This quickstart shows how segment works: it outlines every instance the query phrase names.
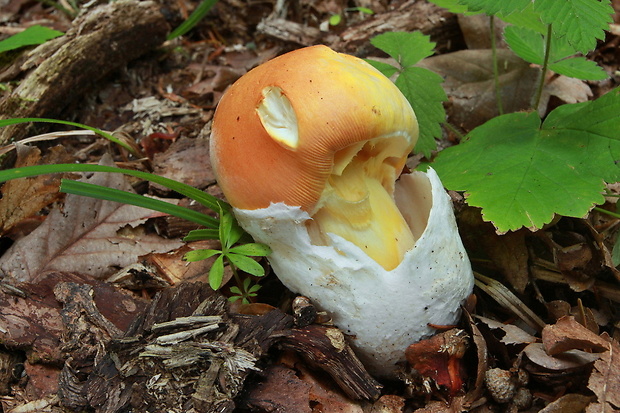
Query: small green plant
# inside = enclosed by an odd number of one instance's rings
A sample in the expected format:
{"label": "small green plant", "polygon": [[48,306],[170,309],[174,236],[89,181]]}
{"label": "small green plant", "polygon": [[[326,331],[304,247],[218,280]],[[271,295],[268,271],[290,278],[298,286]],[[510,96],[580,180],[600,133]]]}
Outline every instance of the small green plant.
{"label": "small green plant", "polygon": [[342,13],[334,14],[329,18],[329,25],[333,26],[337,26],[338,25],[342,22],[343,16],[345,13],[350,12],[357,12],[370,15],[374,14],[374,13],[371,9],[364,7],[348,7],[350,8],[345,8]]}
{"label": "small green plant", "polygon": [[64,35],[62,32],[38,25],[34,25],[19,33],[0,41],[0,53],[18,49],[27,46],[39,45],[57,37]]}
{"label": "small green plant", "polygon": [[[219,212],[219,219],[197,211],[160,200],[121,190],[62,178],[60,188],[61,192],[137,206],[169,214],[201,225],[207,228],[191,231],[183,240],[190,241],[213,239],[219,240],[222,246],[221,250],[196,250],[186,253],[184,259],[188,261],[197,261],[218,255],[209,273],[209,282],[214,291],[222,287],[224,270],[224,258],[229,265],[233,273],[237,286],[231,289],[233,301],[241,298],[245,303],[249,302],[260,288],[258,284],[251,285],[252,278],[241,279],[238,269],[259,278],[265,274],[264,268],[251,257],[262,257],[270,254],[270,249],[266,245],[251,242],[251,238],[237,223],[230,211],[230,205],[202,191],[180,182],[145,172],[100,165],[62,164],[53,164],[16,168],[0,171],[0,182],[46,174],[74,172],[94,172],[121,173],[159,184],[191,199],[213,211]],[[76,123],[51,119],[30,118],[0,120],[0,127],[24,122],[48,122],[74,126],[92,131],[130,150],[130,146],[111,135],[98,129]]]}
{"label": "small green plant", "polygon": [[[217,257],[209,272],[209,283],[214,290],[219,289],[222,283],[224,274],[224,259],[228,262],[238,286],[230,289],[234,293],[233,300],[241,298],[246,304],[250,299],[260,289],[259,285],[250,285],[252,279],[241,280],[237,269],[260,278],[265,275],[265,269],[250,256],[266,256],[272,251],[266,245],[257,243],[250,243],[234,246],[242,237],[247,235],[237,223],[230,211],[221,210],[220,215],[220,221],[218,231],[218,235],[221,245],[221,250],[211,249],[200,249],[186,253],[184,259],[191,262],[207,259],[216,256]],[[189,233],[185,240],[190,241],[208,238],[210,234],[198,229]]]}
{"label": "small green plant", "polygon": [[167,40],[171,40],[181,36],[188,32],[200,22],[217,2],[219,0],[203,0],[190,16],[180,25],[175,29],[167,36]]}
{"label": "small green plant", "polygon": [[[486,0],[430,0],[457,13],[483,13],[509,23],[504,34],[508,46],[521,58],[540,67],[540,81],[532,99],[531,109],[526,112],[502,114],[501,97],[497,88],[499,115],[470,131],[459,145],[441,151],[431,165],[438,172],[446,188],[465,192],[468,204],[481,208],[484,219],[493,222],[499,232],[504,232],[525,227],[535,230],[550,222],[556,214],[582,218],[594,205],[604,203],[603,190],[606,182],[620,182],[620,89],[616,89],[593,101],[559,106],[542,119],[537,111],[548,71],[584,80],[602,80],[609,75],[584,56],[595,48],[597,39],[602,39],[614,13],[609,0],[514,0],[508,1]],[[372,43],[398,61],[397,67],[378,62],[369,62],[388,76],[397,75],[396,83],[414,107],[420,124],[421,136],[416,150],[429,156],[436,146],[434,139],[441,135],[440,124],[446,119],[441,102],[446,98],[440,86],[441,78],[427,70],[414,66],[422,59],[431,55],[434,44],[420,33],[386,33],[371,39]]]}

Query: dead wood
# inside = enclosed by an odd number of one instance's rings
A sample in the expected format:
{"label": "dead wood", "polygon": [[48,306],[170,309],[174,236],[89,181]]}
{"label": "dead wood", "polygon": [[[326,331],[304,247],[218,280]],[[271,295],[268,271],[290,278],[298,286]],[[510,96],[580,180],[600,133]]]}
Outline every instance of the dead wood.
{"label": "dead wood", "polygon": [[[72,380],[65,380],[72,385],[65,389],[65,398],[69,403],[82,400],[80,396],[85,395],[89,406],[98,412],[143,411],[149,407],[158,406],[158,411],[179,412],[195,411],[208,412],[231,412],[235,407],[234,397],[240,392],[249,373],[259,369],[258,363],[277,338],[280,331],[292,326],[292,318],[276,309],[262,316],[247,316],[228,313],[227,300],[207,285],[186,283],[159,293],[141,317],[137,318],[122,338],[111,341],[106,347],[105,356],[98,359],[91,375],[77,387]],[[71,370],[64,375],[71,378]]]}
{"label": "dead wood", "polygon": [[319,325],[310,325],[306,327],[287,331],[280,343],[283,347],[297,352],[314,367],[324,370],[335,380],[343,391],[352,399],[377,400],[381,393],[381,385],[369,375],[362,364],[348,345],[342,332],[334,327]]}
{"label": "dead wood", "polygon": [[[28,59],[19,66],[10,68],[0,75],[1,80],[19,80],[19,86],[5,96],[0,102],[0,118],[44,117],[53,118],[59,116],[67,105],[78,98],[94,84],[108,74],[156,47],[164,41],[169,27],[157,4],[151,1],[118,1],[96,8],[75,21],[73,26],[65,36],[43,45],[29,52]],[[0,129],[0,144],[23,138],[27,132],[25,125],[14,125]],[[15,77],[18,71],[20,76]]]}

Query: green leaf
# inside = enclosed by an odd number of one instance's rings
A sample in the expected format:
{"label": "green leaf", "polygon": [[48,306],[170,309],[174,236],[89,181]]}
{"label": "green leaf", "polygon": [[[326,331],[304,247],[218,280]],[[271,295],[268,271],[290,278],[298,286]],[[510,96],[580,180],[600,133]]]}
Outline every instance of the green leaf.
{"label": "green leaf", "polygon": [[477,12],[482,12],[490,15],[500,13],[504,15],[509,15],[512,13],[520,11],[526,8],[531,2],[531,0],[459,0],[459,4],[467,6],[470,11]]}
{"label": "green leaf", "polygon": [[194,262],[204,260],[212,257],[218,254],[222,254],[222,251],[218,250],[208,249],[199,249],[197,250],[189,251],[184,255],[183,260],[190,262]]}
{"label": "green leaf", "polygon": [[445,122],[445,112],[442,102],[446,101],[447,97],[441,85],[443,79],[438,75],[426,69],[412,66],[421,60],[433,54],[435,43],[431,42],[429,37],[417,32],[410,33],[402,32],[383,33],[371,39],[371,43],[387,53],[401,65],[394,71],[388,68],[386,64],[372,61],[371,64],[389,77],[395,73],[399,73],[395,83],[410,103],[416,114],[420,131],[420,135],[414,151],[429,156],[436,147],[435,138],[439,138],[442,133],[440,124]]}
{"label": "green leaf", "polygon": [[167,36],[167,40],[171,40],[177,37],[181,36],[185,34],[198,24],[206,15],[210,10],[217,2],[219,0],[203,0],[200,4],[189,17],[189,18],[180,25],[175,29]]}
{"label": "green leaf", "polygon": [[329,24],[332,26],[336,26],[341,23],[342,17],[340,14],[335,14],[329,17]]}
{"label": "green leaf", "polygon": [[620,89],[616,89],[594,101],[572,105],[565,105],[553,110],[542,125],[537,113],[514,113],[495,118],[470,132],[466,140],[459,145],[442,151],[433,165],[447,188],[466,192],[467,202],[471,205],[481,207],[485,219],[493,222],[500,232],[515,230],[523,226],[536,229],[553,219],[554,214],[577,217],[583,217],[595,204],[604,202],[601,192],[604,187],[604,181],[615,182],[620,180],[620,169],[617,164],[620,154]]}
{"label": "green leaf", "polygon": [[228,253],[226,256],[228,260],[237,267],[243,271],[250,274],[261,277],[265,275],[265,269],[257,262],[253,259],[249,257],[232,253]]}
{"label": "green leaf", "polygon": [[415,152],[420,152],[429,157],[432,151],[436,149],[435,139],[442,136],[441,124],[445,122],[446,116],[442,102],[446,101],[447,97],[441,85],[443,78],[427,69],[416,67],[409,67],[402,70],[395,83],[408,100],[417,116],[420,133],[418,141],[415,147]]}
{"label": "green leaf", "polygon": [[374,67],[378,70],[385,76],[389,78],[399,71],[400,70],[396,67],[392,65],[382,62],[377,61],[370,59],[364,59],[365,61]]}
{"label": "green leaf", "polygon": [[250,256],[265,256],[270,255],[271,251],[270,247],[264,244],[256,243],[247,243],[249,244],[240,245],[232,248],[228,251],[239,254]]}
{"label": "green leaf", "polygon": [[442,7],[455,14],[465,14],[469,11],[466,5],[459,4],[459,0],[429,0],[430,2],[435,4],[440,7]]}
{"label": "green leaf", "polygon": [[614,10],[609,0],[535,0],[534,9],[540,12],[544,23],[553,25],[553,33],[558,37],[565,37],[567,42],[571,44],[576,50],[585,54],[594,49],[596,45],[596,39],[604,39],[604,31],[609,29],[609,25],[612,21]]}
{"label": "green leaf", "polygon": [[63,35],[64,33],[45,27],[38,25],[34,25],[19,33],[0,41],[0,53],[20,48],[26,46],[37,45],[45,43],[47,41]]}
{"label": "green leaf", "polygon": [[609,77],[605,71],[593,61],[588,60],[584,57],[573,57],[555,62],[549,65],[549,68],[555,72],[567,76],[585,80],[602,80]]}
{"label": "green leaf", "polygon": [[230,288],[230,291],[231,293],[241,295],[242,293],[242,291],[236,286],[234,286]]}
{"label": "green leaf", "polygon": [[397,61],[401,67],[408,67],[413,65],[425,58],[431,56],[434,52],[435,43],[430,41],[430,37],[416,31],[417,32],[389,32],[378,35],[374,37],[370,40],[371,44],[385,52]]}
{"label": "green leaf", "polygon": [[209,272],[209,284],[213,290],[217,290],[221,287],[223,279],[224,272],[223,255],[219,255],[213,264]]}
{"label": "green leaf", "polygon": [[533,3],[530,3],[527,7],[521,10],[515,11],[507,15],[500,13],[496,16],[510,24],[520,27],[524,27],[542,34],[547,33],[547,25],[543,23],[539,11],[534,10]]}
{"label": "green leaf", "polygon": [[186,237],[183,238],[183,241],[187,242],[204,240],[219,239],[219,229],[196,229],[198,230],[193,230],[188,233]]}
{"label": "green leaf", "polygon": [[[560,39],[552,38],[549,69],[560,74],[585,80],[601,80],[608,77],[605,71],[594,62],[588,60],[583,57],[570,57],[575,54],[575,50],[567,43]],[[534,31],[524,28],[510,26],[505,29],[504,37],[506,41],[512,50],[523,59],[531,63],[542,65],[544,60],[545,39],[542,35]]]}

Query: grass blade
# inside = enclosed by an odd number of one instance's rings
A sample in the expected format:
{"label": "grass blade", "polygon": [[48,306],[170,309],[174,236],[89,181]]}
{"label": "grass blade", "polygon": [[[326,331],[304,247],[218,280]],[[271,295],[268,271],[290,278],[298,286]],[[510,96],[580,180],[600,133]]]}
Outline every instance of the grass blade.
{"label": "grass blade", "polygon": [[230,210],[230,205],[198,189],[174,180],[145,172],[132,170],[100,165],[62,164],[55,164],[53,165],[43,165],[18,168],[0,171],[0,182],[4,182],[12,179],[28,177],[46,174],[73,172],[100,172],[121,173],[156,183],[175,191],[189,198],[214,211],[219,212],[221,208],[226,211]]}
{"label": "grass blade", "polygon": [[89,130],[115,143],[129,151],[130,153],[135,154],[134,150],[131,146],[108,133],[96,128],[78,123],[68,121],[43,118],[12,118],[8,119],[0,120],[0,127],[23,123],[36,122],[51,123],[71,126]]}
{"label": "grass blade", "polygon": [[67,193],[82,196],[128,204],[153,210],[165,213],[212,228],[217,228],[219,224],[217,220],[205,214],[193,210],[156,199],[149,198],[144,196],[129,192],[103,186],[71,180],[62,179],[60,190]]}

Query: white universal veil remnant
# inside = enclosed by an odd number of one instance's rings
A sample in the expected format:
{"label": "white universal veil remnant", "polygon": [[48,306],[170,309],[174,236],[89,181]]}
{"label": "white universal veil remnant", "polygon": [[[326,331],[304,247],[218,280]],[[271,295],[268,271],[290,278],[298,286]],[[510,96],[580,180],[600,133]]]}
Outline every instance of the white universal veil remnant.
{"label": "white universal veil remnant", "polygon": [[269,260],[276,274],[289,289],[312,299],[319,307],[330,313],[335,324],[352,337],[350,342],[372,373],[385,377],[393,374],[408,345],[433,334],[435,330],[428,325],[450,325],[458,320],[460,303],[471,293],[473,282],[471,267],[458,234],[450,200],[434,170],[400,175],[418,136],[417,120],[411,106],[395,85],[374,68],[358,58],[335,52],[324,46],[314,46],[288,53],[255,68],[230,87],[221,99],[214,118],[211,139],[211,157],[218,181],[241,226],[257,240],[270,246],[273,251]]}

